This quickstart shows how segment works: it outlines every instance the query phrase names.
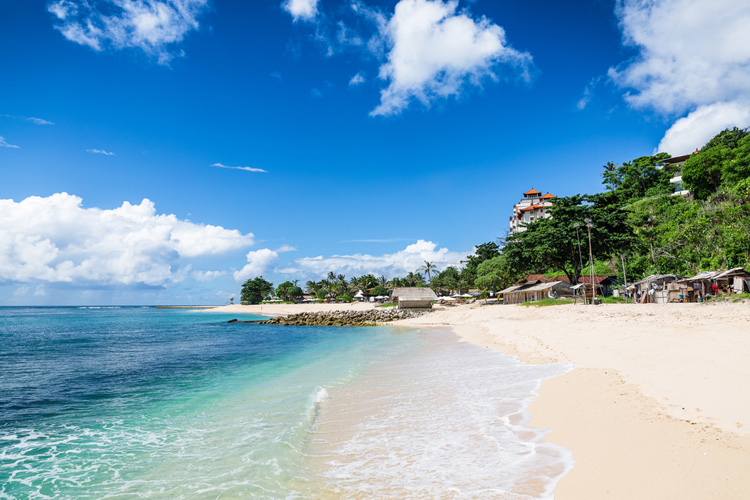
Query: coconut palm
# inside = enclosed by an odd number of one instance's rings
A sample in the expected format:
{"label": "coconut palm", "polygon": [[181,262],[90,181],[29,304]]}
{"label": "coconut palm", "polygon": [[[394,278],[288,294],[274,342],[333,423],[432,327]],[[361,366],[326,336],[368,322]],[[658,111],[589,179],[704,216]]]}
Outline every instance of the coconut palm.
{"label": "coconut palm", "polygon": [[427,280],[430,281],[431,279],[431,272],[435,270],[435,265],[433,262],[425,261],[423,266],[422,266],[417,270],[422,271],[424,271],[427,276]]}

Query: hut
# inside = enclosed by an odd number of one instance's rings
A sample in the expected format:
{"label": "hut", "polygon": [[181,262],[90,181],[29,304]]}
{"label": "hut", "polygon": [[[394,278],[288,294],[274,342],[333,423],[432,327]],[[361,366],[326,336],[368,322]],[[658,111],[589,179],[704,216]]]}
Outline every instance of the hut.
{"label": "hut", "polygon": [[628,289],[633,291],[633,298],[641,303],[667,303],[669,300],[668,285],[683,278],[684,277],[672,274],[658,274],[651,275],[643,279],[632,284]]}
{"label": "hut", "polygon": [[568,283],[560,281],[556,282],[532,283],[519,285],[515,285],[499,292],[498,295],[502,296],[504,304],[518,304],[530,301],[536,301],[548,298],[568,297],[573,295],[572,289]]}
{"label": "hut", "polygon": [[433,301],[439,300],[433,289],[426,287],[395,287],[391,295],[391,301],[398,304],[399,309],[408,308],[432,308]]}
{"label": "hut", "polygon": [[720,273],[712,278],[721,294],[725,292],[737,294],[745,292],[750,292],[750,273],[743,268],[734,268]]}

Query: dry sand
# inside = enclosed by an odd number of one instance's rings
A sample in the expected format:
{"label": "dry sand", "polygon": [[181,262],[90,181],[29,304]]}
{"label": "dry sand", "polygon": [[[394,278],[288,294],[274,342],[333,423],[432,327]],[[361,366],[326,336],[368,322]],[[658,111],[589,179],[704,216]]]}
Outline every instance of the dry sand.
{"label": "dry sand", "polygon": [[[519,356],[524,362],[571,362],[577,367],[566,375],[545,381],[530,409],[533,426],[553,429],[547,439],[572,450],[576,463],[574,470],[561,480],[555,492],[557,500],[640,499],[750,499],[750,304],[669,304],[531,307],[475,304],[439,308],[433,313],[399,323],[414,327],[450,326],[464,340]],[[230,310],[268,314],[287,314],[301,311],[370,308],[371,304],[323,305],[226,306]]]}

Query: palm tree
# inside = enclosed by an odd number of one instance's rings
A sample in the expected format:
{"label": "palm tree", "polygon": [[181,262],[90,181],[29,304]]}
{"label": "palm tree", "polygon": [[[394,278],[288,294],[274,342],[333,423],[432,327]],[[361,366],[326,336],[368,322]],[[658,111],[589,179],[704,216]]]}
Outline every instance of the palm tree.
{"label": "palm tree", "polygon": [[431,272],[435,270],[435,266],[433,262],[425,261],[423,266],[422,266],[417,270],[422,271],[424,271],[427,276],[427,280],[430,281],[431,279]]}
{"label": "palm tree", "polygon": [[382,275],[378,278],[378,280],[379,284],[384,287],[384,288],[388,286],[388,280],[386,276]]}

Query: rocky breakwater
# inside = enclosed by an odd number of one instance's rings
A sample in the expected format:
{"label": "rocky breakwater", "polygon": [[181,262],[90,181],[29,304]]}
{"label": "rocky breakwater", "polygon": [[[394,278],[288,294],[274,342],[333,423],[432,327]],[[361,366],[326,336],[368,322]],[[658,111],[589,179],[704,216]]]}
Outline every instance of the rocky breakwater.
{"label": "rocky breakwater", "polygon": [[431,311],[430,309],[401,309],[392,308],[388,309],[376,309],[365,311],[341,311],[319,312],[306,312],[271,318],[267,320],[255,321],[242,321],[234,319],[227,322],[236,323],[240,322],[262,324],[268,324],[298,326],[304,325],[315,326],[373,326],[403,319],[414,318]]}

